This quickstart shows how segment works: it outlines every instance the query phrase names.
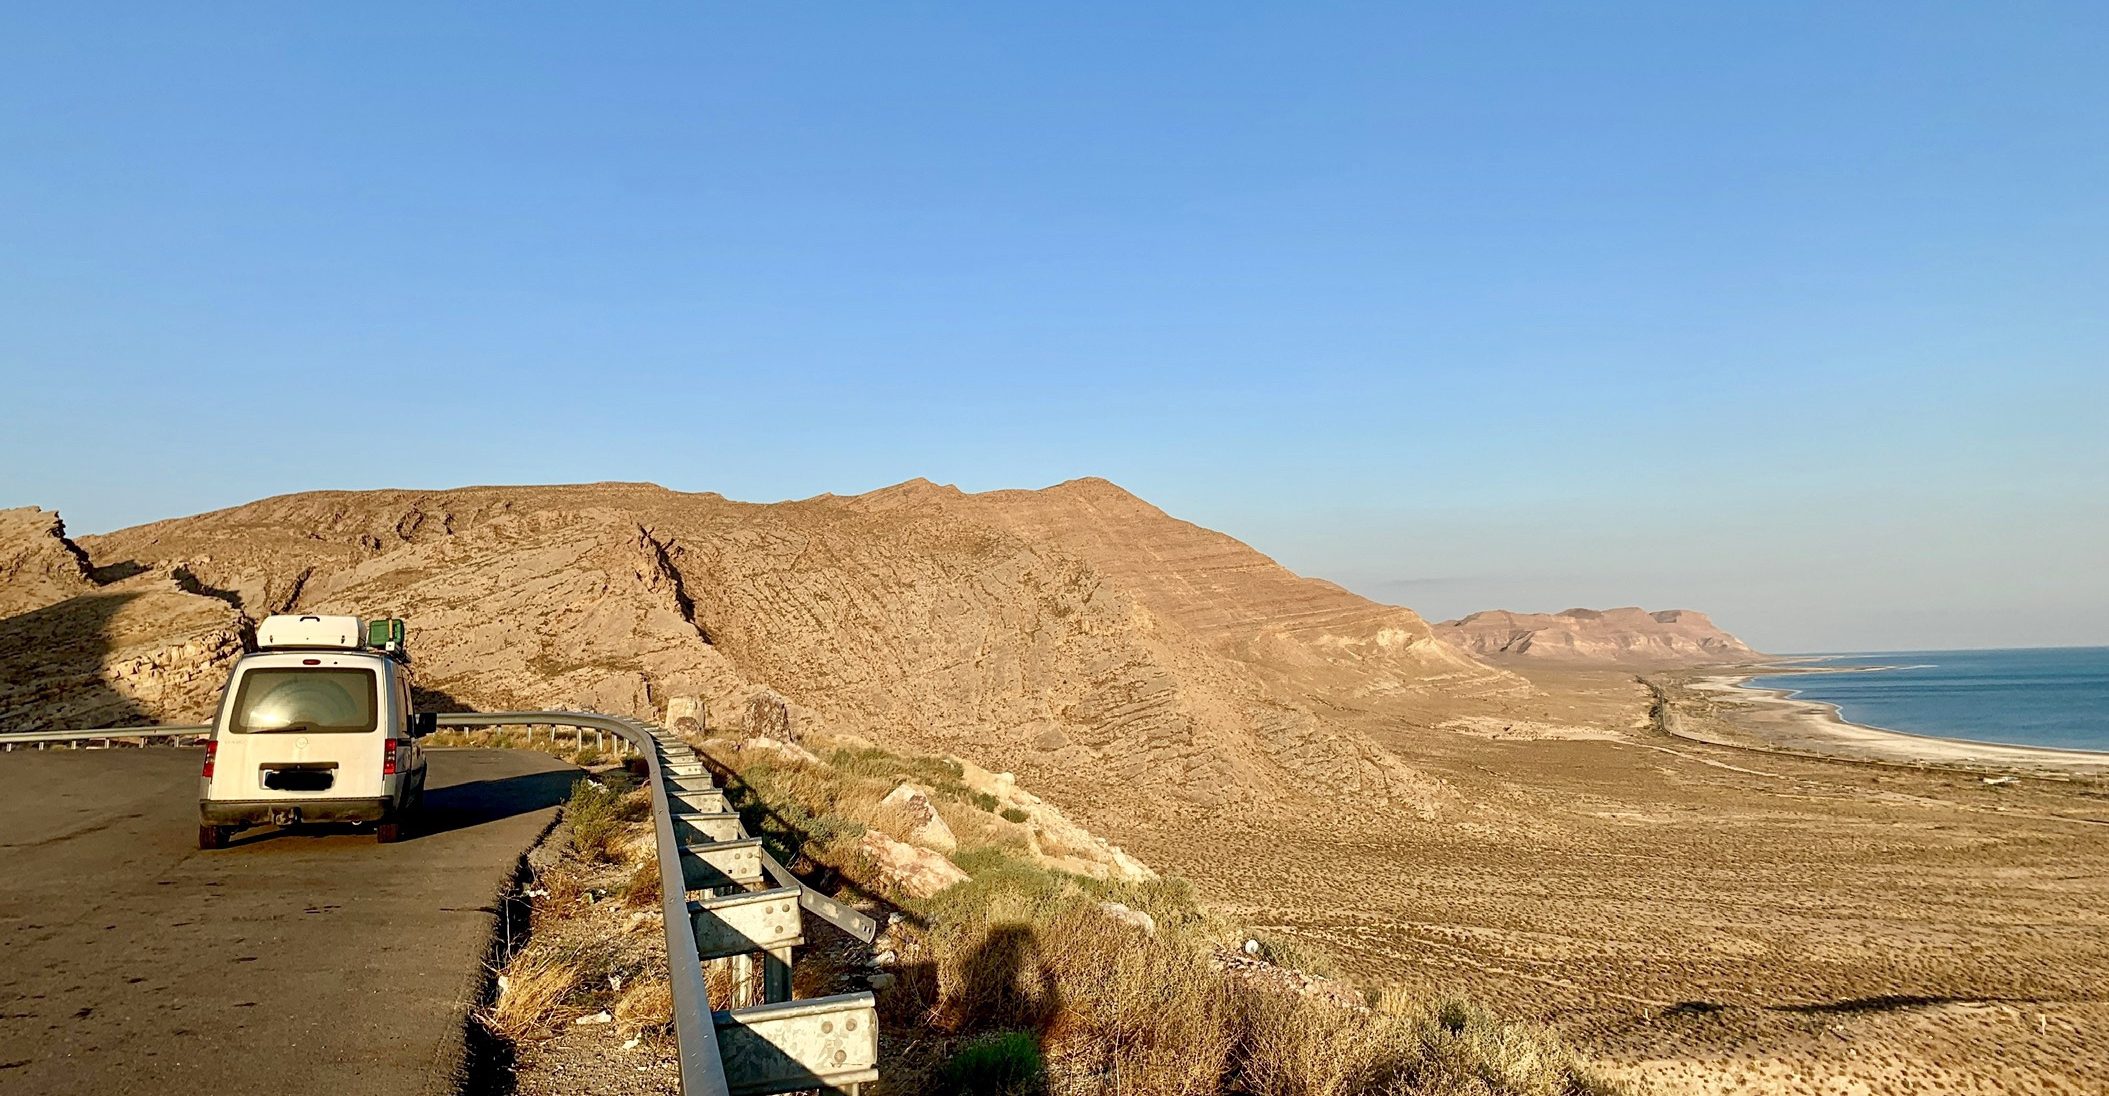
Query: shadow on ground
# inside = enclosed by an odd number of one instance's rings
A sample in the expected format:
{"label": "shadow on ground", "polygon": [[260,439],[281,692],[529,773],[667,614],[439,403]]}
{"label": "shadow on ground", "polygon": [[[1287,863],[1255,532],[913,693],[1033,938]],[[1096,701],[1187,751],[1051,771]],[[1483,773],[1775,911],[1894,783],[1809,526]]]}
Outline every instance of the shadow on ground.
{"label": "shadow on ground", "polygon": [[[568,798],[573,784],[582,774],[575,769],[564,769],[429,788],[424,810],[411,818],[404,830],[403,841],[414,841],[560,805]],[[373,833],[372,828],[340,824],[307,824],[290,829],[259,827],[240,834],[230,842],[230,847],[280,839],[309,838]]]}

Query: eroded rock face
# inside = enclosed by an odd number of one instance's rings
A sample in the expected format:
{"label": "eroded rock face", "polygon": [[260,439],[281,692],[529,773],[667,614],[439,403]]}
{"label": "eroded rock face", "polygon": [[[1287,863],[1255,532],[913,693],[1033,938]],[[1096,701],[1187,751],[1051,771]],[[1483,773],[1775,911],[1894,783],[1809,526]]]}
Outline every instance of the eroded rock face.
{"label": "eroded rock face", "polygon": [[88,559],[66,535],[60,514],[34,507],[8,509],[0,509],[0,615],[24,612],[88,592],[94,588]]}
{"label": "eroded rock face", "polygon": [[241,654],[248,621],[224,601],[189,591],[169,572],[152,570],[99,584],[85,554],[66,536],[58,513],[29,508],[0,511],[0,658],[0,730],[23,731],[203,721],[214,708],[229,665]]}
{"label": "eroded rock face", "polygon": [[1556,614],[1528,614],[1499,611],[1482,612],[1436,625],[1434,634],[1465,651],[1488,658],[1669,666],[1742,661],[1763,657],[1734,636],[1718,628],[1705,614],[1690,610],[1646,611],[1635,606],[1608,610],[1570,609]]}

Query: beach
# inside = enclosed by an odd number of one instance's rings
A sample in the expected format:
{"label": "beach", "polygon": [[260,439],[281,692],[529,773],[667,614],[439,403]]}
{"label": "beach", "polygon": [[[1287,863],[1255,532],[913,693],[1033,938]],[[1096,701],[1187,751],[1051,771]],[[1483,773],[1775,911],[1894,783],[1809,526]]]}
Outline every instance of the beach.
{"label": "beach", "polygon": [[1783,673],[1865,673],[1863,669],[1824,670],[1789,661],[1669,671],[1644,675],[1643,680],[1659,693],[1658,724],[1669,733],[1701,742],[1861,761],[2048,775],[2109,776],[2109,752],[2002,744],[1923,735],[1854,723],[1844,719],[1836,705],[1747,684],[1754,678]]}

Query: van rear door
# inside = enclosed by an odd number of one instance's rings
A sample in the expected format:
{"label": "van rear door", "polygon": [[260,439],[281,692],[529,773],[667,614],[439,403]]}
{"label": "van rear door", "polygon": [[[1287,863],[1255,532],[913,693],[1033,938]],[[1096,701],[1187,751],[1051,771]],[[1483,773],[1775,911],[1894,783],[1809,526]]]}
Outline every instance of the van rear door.
{"label": "van rear door", "polygon": [[386,743],[394,719],[375,659],[359,657],[294,658],[275,656],[240,666],[223,705],[209,798],[224,800],[378,799],[386,795],[383,772]]}

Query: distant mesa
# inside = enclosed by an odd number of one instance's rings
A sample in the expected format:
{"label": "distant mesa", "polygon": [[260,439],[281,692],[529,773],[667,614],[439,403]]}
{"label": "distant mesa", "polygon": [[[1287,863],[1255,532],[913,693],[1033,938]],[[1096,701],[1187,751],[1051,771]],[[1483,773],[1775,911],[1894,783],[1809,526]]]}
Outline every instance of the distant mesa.
{"label": "distant mesa", "polygon": [[1650,612],[1634,606],[1602,610],[1574,608],[1555,613],[1519,613],[1503,610],[1485,611],[1434,625],[1436,636],[1472,654],[1486,659],[1665,666],[1737,662],[1763,657],[1735,636],[1719,628],[1703,613],[1683,608]]}

